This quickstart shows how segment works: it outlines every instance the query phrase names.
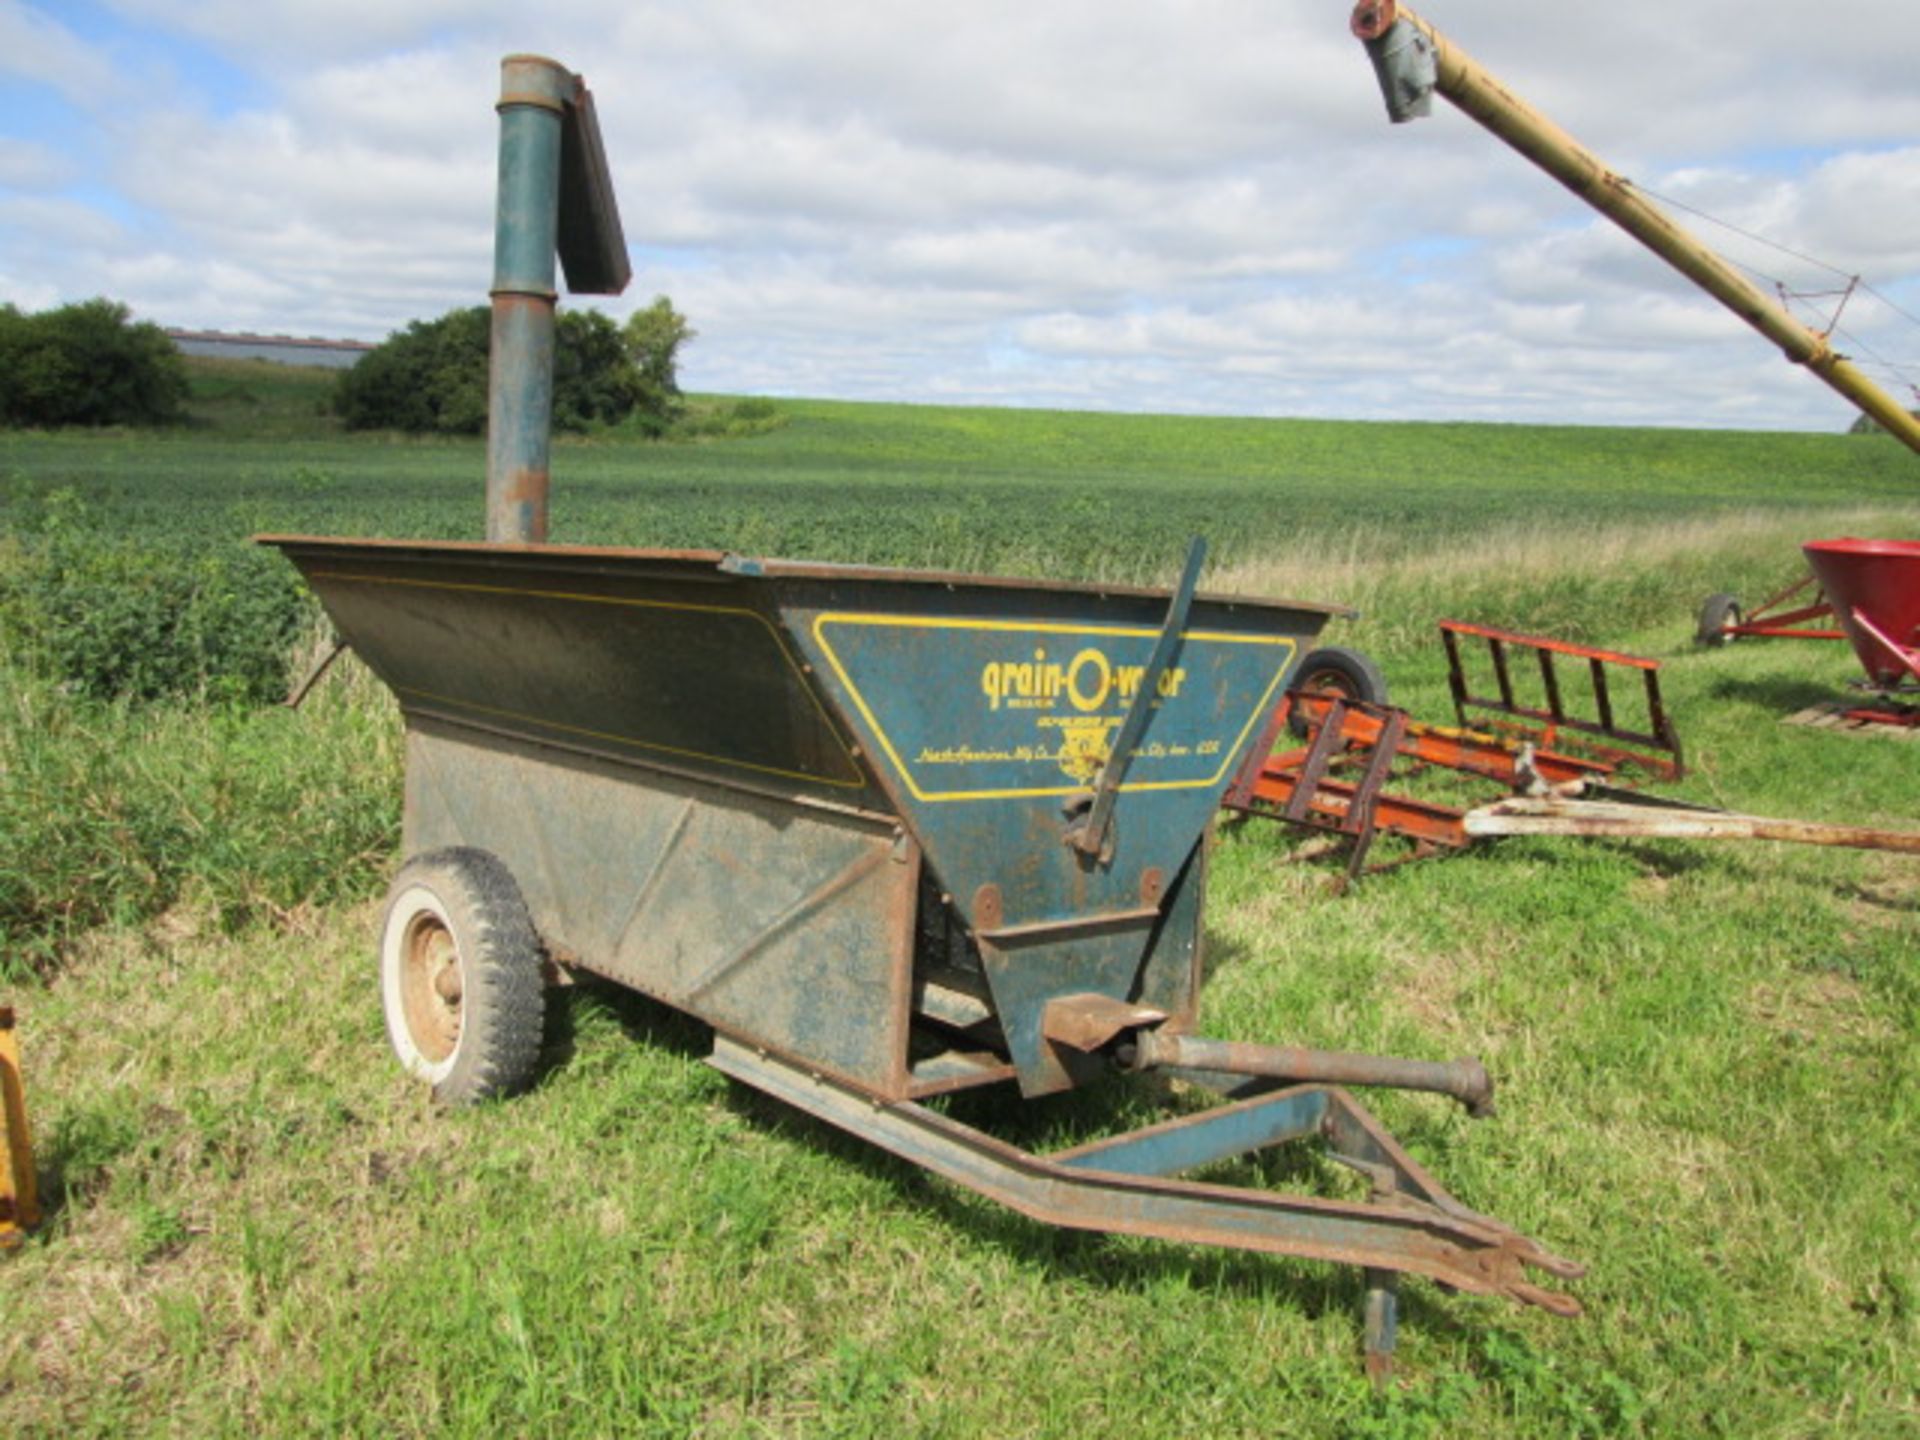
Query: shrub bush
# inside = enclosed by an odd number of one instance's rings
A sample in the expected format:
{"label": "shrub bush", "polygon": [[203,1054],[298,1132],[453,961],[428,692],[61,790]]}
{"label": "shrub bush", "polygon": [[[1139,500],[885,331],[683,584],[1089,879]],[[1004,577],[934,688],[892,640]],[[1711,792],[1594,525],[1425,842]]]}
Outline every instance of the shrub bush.
{"label": "shrub bush", "polygon": [[633,416],[639,428],[654,438],[664,434],[682,413],[682,394],[677,381],[677,360],[681,347],[696,336],[685,317],[674,310],[666,296],[656,296],[652,304],[630,315],[621,330],[621,336],[632,364],[637,395]]}
{"label": "shrub bush", "polygon": [[[484,306],[452,311],[432,321],[414,321],[343,373],[334,392],[334,409],[349,429],[394,429],[412,433],[479,434],[487,422],[490,316]],[[678,413],[680,394],[675,378],[676,351],[693,333],[663,296],[620,327],[597,311],[565,311],[556,321],[552,421],[556,429],[575,432],[630,420],[648,434],[662,434]]]}
{"label": "shrub bush", "polygon": [[787,416],[770,399],[752,397],[729,401],[696,401],[685,406],[668,432],[670,438],[678,440],[710,440],[740,438],[780,429],[787,421]]}
{"label": "shrub bush", "polygon": [[312,609],[296,574],[277,557],[248,546],[184,539],[117,539],[51,506],[56,519],[41,534],[11,547],[0,575],[0,627],[12,639],[18,661],[35,667],[68,690],[101,700],[150,701],[169,696],[198,697],[217,702],[260,703],[284,695],[286,653]]}
{"label": "shrub bush", "polygon": [[134,323],[125,305],[101,297],[30,315],[10,305],[0,305],[0,423],[10,427],[41,427],[172,424],[184,420],[189,384],[182,356],[162,329],[148,322]]}
{"label": "shrub bush", "polygon": [[486,424],[490,316],[484,306],[451,311],[432,321],[415,321],[370,352],[340,375],[334,394],[334,409],[349,429],[393,429],[416,433],[478,434]]}

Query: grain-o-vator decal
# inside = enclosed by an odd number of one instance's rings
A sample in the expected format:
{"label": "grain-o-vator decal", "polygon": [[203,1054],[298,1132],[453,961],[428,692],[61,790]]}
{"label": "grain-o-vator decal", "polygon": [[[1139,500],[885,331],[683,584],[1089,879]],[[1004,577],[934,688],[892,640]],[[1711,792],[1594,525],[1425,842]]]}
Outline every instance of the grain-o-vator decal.
{"label": "grain-o-vator decal", "polygon": [[[916,801],[937,804],[1071,795],[1092,783],[1141,685],[1155,631],[828,613],[814,621],[813,637],[888,761],[892,774]],[[1298,646],[1290,637],[1183,632],[1180,664],[1162,673],[1153,686],[1154,739],[1136,750],[1123,792],[1208,788],[1223,782],[1231,758],[1265,717]],[[1230,672],[1250,672],[1266,686],[1237,686],[1257,696],[1245,715],[1220,716],[1209,701],[1235,678]],[[932,691],[960,702],[931,709],[921,698]],[[970,693],[954,693],[953,677],[978,678]]]}

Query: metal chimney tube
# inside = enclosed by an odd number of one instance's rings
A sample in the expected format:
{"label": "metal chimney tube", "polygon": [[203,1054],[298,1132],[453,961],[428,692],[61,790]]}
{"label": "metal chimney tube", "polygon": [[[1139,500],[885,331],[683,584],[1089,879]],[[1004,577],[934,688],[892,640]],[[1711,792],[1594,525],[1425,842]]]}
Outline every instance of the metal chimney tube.
{"label": "metal chimney tube", "polygon": [[549,477],[562,132],[565,111],[578,86],[577,76],[553,60],[531,55],[514,55],[503,59],[494,274],[492,290],[486,540],[537,545],[547,539]]}

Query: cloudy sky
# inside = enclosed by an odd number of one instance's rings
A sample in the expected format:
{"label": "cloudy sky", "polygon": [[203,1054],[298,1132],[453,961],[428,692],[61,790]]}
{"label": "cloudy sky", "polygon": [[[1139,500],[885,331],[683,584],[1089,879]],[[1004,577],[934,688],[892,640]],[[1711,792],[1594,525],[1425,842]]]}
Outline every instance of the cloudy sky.
{"label": "cloudy sky", "polygon": [[[666,292],[700,331],[681,367],[688,388],[729,392],[1236,414],[1840,429],[1850,408],[1447,105],[1419,124],[1390,128],[1340,0],[342,0],[0,0],[0,297],[30,310],[104,292],[165,325],[378,339],[408,320],[483,301],[489,275],[498,57],[543,52],[582,72],[594,90],[637,274],[615,316]],[[1870,283],[1840,315],[1841,346],[1907,400],[1920,363],[1920,32],[1893,10],[1841,14],[1812,0],[1427,1],[1423,15],[1637,183]],[[1713,227],[1702,231],[1729,257],[1804,292],[1844,283],[1819,266]],[[1832,300],[1811,300],[1800,313],[1825,325]]]}

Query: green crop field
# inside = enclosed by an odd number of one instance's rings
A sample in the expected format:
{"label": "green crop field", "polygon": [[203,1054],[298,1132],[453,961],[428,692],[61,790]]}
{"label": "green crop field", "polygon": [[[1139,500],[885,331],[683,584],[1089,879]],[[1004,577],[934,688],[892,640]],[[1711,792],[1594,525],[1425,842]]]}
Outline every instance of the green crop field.
{"label": "green crop field", "polygon": [[[1376,1396],[1361,1369],[1357,1271],[1055,1231],[1008,1213],[739,1088],[706,1067],[701,1027],[620,991],[586,983],[556,996],[542,1081],[514,1101],[442,1113],[389,1060],[371,956],[381,891],[398,858],[400,722],[381,689],[349,660],[295,713],[266,703],[325,643],[306,599],[254,531],[477,537],[482,447],[338,433],[322,412],[325,378],[259,364],[197,367],[197,425],[171,434],[0,434],[0,987],[17,1010],[48,1221],[0,1270],[0,1422],[15,1435],[383,1434],[753,1436],[1920,1436],[1920,861],[1894,854],[1742,844],[1513,840],[1376,874],[1342,897],[1296,838],[1259,820],[1222,824],[1212,859],[1205,1031],[1230,1038],[1486,1062],[1501,1086],[1498,1117],[1474,1122],[1432,1097],[1374,1096],[1382,1120],[1460,1199],[1589,1264],[1574,1321],[1408,1282],[1396,1384]],[[555,537],[1122,580],[1171,578],[1191,533],[1211,540],[1210,587],[1345,602],[1363,612],[1325,638],[1372,651],[1416,716],[1450,720],[1434,621],[1452,615],[1655,656],[1694,771],[1673,795],[1761,814],[1920,830],[1920,748],[1780,724],[1782,715],[1838,694],[1857,668],[1845,647],[1785,641],[1696,649],[1693,613],[1711,590],[1758,598],[1798,573],[1797,542],[1822,533],[1919,534],[1920,464],[1890,441],[1860,437],[1129,417],[704,398],[675,442],[602,434],[555,448]],[[951,1102],[967,1118],[1036,1149],[1142,1119],[1145,1100],[1122,1085],[1030,1105],[996,1093]],[[1282,1156],[1222,1173],[1337,1195],[1351,1183],[1314,1158]]]}
{"label": "green crop field", "polygon": [[[645,544],[892,563],[1124,578],[1175,570],[1190,533],[1207,533],[1220,564],[1265,558],[1303,536],[1357,540],[1378,558],[1428,551],[1435,543],[1485,537],[1493,527],[1524,530],[1667,522],[1752,508],[1814,510],[1908,502],[1913,486],[1911,455],[1886,438],[1496,426],[1198,419],[779,401],[777,426],[728,442],[645,445],[615,436],[558,440],[554,454],[553,539],[565,543]],[[483,510],[476,498],[484,463],[478,443],[340,435],[317,415],[325,382],[226,361],[218,390],[202,379],[202,426],[164,435],[0,435],[5,521],[20,530],[53,493],[122,532],[240,537],[253,530],[479,538]]]}

